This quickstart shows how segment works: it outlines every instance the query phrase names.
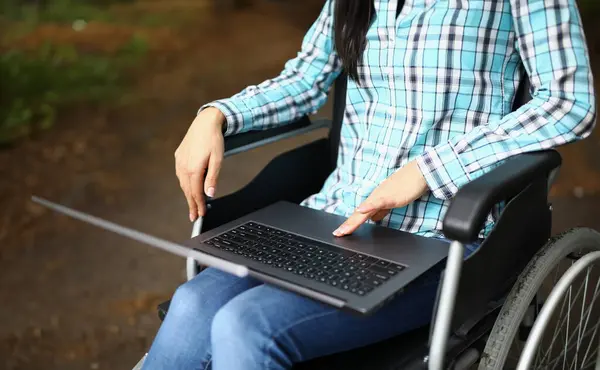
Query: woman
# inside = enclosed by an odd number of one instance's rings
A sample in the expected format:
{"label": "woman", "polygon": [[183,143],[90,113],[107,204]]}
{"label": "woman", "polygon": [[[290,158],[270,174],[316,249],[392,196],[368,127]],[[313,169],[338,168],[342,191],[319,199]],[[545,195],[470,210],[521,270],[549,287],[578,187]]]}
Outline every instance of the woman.
{"label": "woman", "polygon": [[[343,68],[350,77],[337,167],[327,179],[321,191],[305,200],[303,205],[350,217],[333,233],[340,237],[351,233],[363,222],[380,221],[383,225],[430,237],[442,238],[441,220],[450,200],[459,187],[491,170],[507,157],[524,152],[550,148],[588,136],[594,125],[595,105],[589,61],[575,0],[408,0],[403,6],[395,0],[329,0],[306,36],[298,56],[287,63],[281,75],[231,97],[203,106],[176,152],[177,175],[189,204],[191,221],[206,212],[202,193],[213,197],[223,156],[223,133],[229,135],[253,129],[266,129],[316,111],[325,102],[331,85]],[[435,279],[419,283],[370,317],[360,318],[250,279],[240,279],[209,268],[176,290],[169,312],[151,348],[144,369],[213,369],[217,370],[290,369],[294,363],[380,341],[429,323],[437,284]],[[532,81],[533,99],[517,111],[511,112],[515,92],[524,70]],[[491,215],[480,235],[485,238],[494,224]]]}

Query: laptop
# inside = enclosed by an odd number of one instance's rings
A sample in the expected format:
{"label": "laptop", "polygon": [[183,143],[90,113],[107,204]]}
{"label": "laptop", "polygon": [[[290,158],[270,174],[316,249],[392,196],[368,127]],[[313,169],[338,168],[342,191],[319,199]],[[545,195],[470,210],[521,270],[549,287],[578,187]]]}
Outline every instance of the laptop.
{"label": "laptop", "polygon": [[283,201],[276,203],[204,233],[181,244],[161,239],[34,196],[33,201],[67,215],[183,257],[192,257],[202,265],[213,267],[241,277],[249,276],[264,282],[341,309],[364,315],[372,313],[402,292],[407,285],[445,259],[448,253],[448,242],[419,236],[373,224],[364,224],[351,235],[337,238],[331,234],[347,218]]}

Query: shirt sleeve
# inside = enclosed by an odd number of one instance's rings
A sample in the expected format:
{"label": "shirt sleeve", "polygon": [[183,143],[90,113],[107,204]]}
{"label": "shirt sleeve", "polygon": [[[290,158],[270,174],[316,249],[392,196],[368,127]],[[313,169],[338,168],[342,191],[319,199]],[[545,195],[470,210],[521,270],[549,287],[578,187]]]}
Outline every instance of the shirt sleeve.
{"label": "shirt sleeve", "polygon": [[250,86],[230,98],[215,101],[203,106],[200,110],[210,106],[218,108],[226,116],[226,127],[225,136],[252,130],[266,129],[280,124],[289,123],[307,114],[315,113],[326,102],[328,93],[336,78],[341,71],[341,62],[334,50],[333,41],[333,0],[328,0],[317,19],[310,28],[303,40],[301,50],[296,57],[288,61],[280,75],[255,86]]}
{"label": "shirt sleeve", "polygon": [[517,154],[553,148],[589,136],[595,124],[595,102],[589,57],[578,11],[574,0],[511,0],[511,10],[516,36],[516,46],[532,85],[532,100],[517,110],[505,116],[501,120],[476,127],[465,134],[452,138],[447,142],[429,149],[416,160],[434,196],[443,199],[451,199],[461,186],[491,170],[507,158]]}

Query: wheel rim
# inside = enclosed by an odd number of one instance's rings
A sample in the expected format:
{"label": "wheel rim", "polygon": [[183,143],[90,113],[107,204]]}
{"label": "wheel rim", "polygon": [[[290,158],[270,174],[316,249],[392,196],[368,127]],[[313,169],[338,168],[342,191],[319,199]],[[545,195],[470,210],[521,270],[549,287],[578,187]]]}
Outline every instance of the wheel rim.
{"label": "wheel rim", "polygon": [[571,258],[571,263],[560,264],[548,276],[547,282],[539,289],[537,296],[547,297],[547,300],[539,315],[525,344],[516,338],[506,363],[510,368],[514,368],[518,361],[518,369],[563,369],[567,370],[600,369],[600,363],[600,252],[592,252],[575,261]]}

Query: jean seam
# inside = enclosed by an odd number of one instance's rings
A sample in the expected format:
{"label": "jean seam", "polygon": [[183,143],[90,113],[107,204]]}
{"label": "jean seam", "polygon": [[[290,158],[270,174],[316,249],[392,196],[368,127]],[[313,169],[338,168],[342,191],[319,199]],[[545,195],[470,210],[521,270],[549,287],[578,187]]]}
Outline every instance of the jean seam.
{"label": "jean seam", "polygon": [[[328,311],[310,315],[294,322],[280,329],[272,335],[271,339],[265,347],[265,353],[269,353],[271,349],[276,343],[276,338],[284,332],[298,325],[311,320],[321,318],[326,316],[337,312],[337,310],[330,310]],[[265,358],[264,366],[263,367],[265,370],[268,369],[268,363],[271,359],[271,357],[267,355]],[[296,350],[296,355],[300,358],[300,353]]]}
{"label": "jean seam", "polygon": [[208,370],[210,365],[211,365],[212,361],[212,356],[209,355],[210,358],[209,359],[204,368],[204,370]]}

